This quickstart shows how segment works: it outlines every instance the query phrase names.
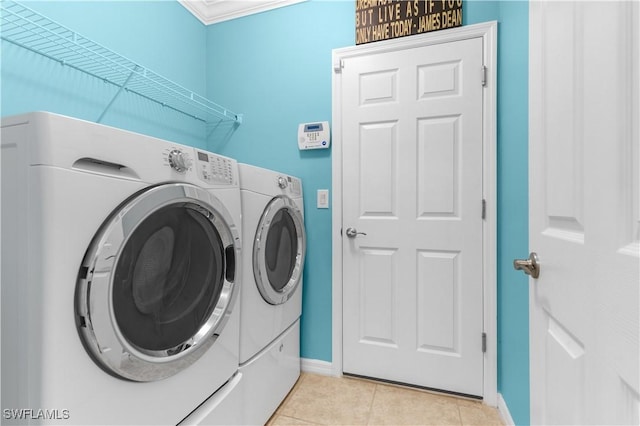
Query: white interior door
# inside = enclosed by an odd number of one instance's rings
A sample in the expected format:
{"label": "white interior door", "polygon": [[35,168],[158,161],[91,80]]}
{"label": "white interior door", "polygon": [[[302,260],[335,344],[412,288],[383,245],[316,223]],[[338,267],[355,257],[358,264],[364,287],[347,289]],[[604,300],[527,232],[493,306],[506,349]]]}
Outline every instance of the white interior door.
{"label": "white interior door", "polygon": [[639,8],[637,2],[563,2],[531,1],[530,9],[530,248],[539,255],[540,278],[530,280],[531,424],[639,424],[639,360],[640,214],[639,142],[638,125]]}
{"label": "white interior door", "polygon": [[452,42],[369,54],[344,60],[342,71],[342,146],[343,300],[343,372],[479,396],[483,394],[483,120],[483,43],[480,37]]}

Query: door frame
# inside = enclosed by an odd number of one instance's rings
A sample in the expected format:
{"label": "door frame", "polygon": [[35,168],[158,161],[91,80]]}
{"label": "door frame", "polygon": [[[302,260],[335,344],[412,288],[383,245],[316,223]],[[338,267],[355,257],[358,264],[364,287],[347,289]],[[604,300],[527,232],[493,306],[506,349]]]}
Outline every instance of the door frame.
{"label": "door frame", "polygon": [[[332,375],[341,376],[343,371],[343,256],[341,231],[343,227],[342,208],[343,161],[342,150],[341,94],[342,88],[341,71],[344,60],[349,58],[458,41],[473,38],[483,38],[483,63],[486,68],[483,99],[483,197],[486,203],[486,212],[483,224],[483,311],[484,331],[487,335],[483,369],[483,398],[486,405],[497,406],[497,240],[497,190],[496,179],[497,157],[497,128],[496,124],[497,90],[497,20],[419,35],[332,50],[332,127],[332,277]],[[479,85],[482,77],[482,70],[478,70]],[[482,208],[478,205],[478,215]]]}

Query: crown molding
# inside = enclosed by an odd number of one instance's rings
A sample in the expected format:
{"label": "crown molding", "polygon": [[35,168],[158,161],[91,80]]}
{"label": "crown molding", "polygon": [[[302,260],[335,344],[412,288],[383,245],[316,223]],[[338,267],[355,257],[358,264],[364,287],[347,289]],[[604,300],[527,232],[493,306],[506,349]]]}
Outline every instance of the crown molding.
{"label": "crown molding", "polygon": [[181,4],[202,22],[206,25],[225,21],[253,14],[302,2],[307,0],[179,0],[180,5]]}

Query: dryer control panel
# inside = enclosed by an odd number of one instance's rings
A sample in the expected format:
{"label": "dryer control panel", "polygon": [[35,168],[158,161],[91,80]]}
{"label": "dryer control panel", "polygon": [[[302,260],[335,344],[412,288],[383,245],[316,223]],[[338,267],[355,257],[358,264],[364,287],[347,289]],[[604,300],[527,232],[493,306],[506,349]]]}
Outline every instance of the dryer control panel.
{"label": "dryer control panel", "polygon": [[302,195],[302,187],[300,179],[289,176],[277,176],[277,184],[280,189],[282,189],[285,194],[295,197],[298,197]]}
{"label": "dryer control panel", "polygon": [[215,155],[207,152],[196,150],[196,170],[199,178],[206,182],[211,183],[227,184],[231,185],[234,183],[233,164],[231,159]]}

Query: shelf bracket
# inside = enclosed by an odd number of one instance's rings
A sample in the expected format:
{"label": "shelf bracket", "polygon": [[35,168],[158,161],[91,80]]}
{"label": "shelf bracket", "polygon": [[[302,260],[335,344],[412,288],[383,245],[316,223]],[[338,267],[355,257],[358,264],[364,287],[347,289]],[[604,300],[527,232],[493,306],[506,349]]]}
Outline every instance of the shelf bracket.
{"label": "shelf bracket", "polygon": [[96,123],[101,123],[102,120],[107,111],[109,110],[112,105],[126,87],[134,75],[136,71],[136,69],[134,69],[129,75],[123,84],[121,85],[116,93],[100,115],[97,120]]}

